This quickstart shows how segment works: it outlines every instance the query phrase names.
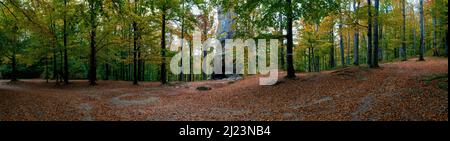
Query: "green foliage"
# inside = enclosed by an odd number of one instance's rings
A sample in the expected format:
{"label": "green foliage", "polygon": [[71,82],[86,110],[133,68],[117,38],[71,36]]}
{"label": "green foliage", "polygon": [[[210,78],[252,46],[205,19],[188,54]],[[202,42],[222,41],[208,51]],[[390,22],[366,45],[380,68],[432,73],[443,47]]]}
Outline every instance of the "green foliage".
{"label": "green foliage", "polygon": [[[1,71],[4,77],[10,72],[13,56],[18,64],[19,73],[28,70],[40,74],[43,78],[61,71],[65,47],[63,37],[67,35],[67,51],[70,79],[86,78],[88,70],[90,47],[90,34],[92,29],[96,30],[97,65],[101,69],[107,69],[101,66],[107,65],[111,68],[110,75],[115,75],[121,79],[127,79],[132,71],[134,35],[138,35],[137,43],[140,56],[138,60],[143,61],[145,66],[153,66],[144,74],[153,74],[152,79],[157,77],[158,71],[157,67],[163,58],[170,59],[176,52],[170,52],[165,56],[161,56],[161,36],[165,36],[168,44],[183,36],[188,40],[192,39],[192,32],[197,28],[206,33],[202,38],[216,37],[218,10],[234,12],[233,20],[237,23],[233,27],[236,32],[234,38],[276,38],[283,42],[286,38],[287,22],[288,13],[292,13],[295,33],[294,38],[295,66],[302,71],[306,69],[308,55],[307,48],[314,49],[314,56],[320,57],[321,68],[327,68],[331,47],[336,47],[339,33],[343,33],[345,47],[353,47],[353,34],[358,31],[360,36],[360,58],[364,59],[366,45],[364,41],[367,34],[367,2],[362,0],[292,0],[292,10],[288,11],[286,0],[138,0],[134,1],[116,0],[65,0],[43,1],[19,1],[9,0],[0,2],[0,61]],[[397,59],[398,49],[402,44],[400,28],[402,24],[401,0],[383,0],[381,4],[379,20],[382,32],[381,45],[384,61]],[[433,31],[437,33],[437,44],[439,52],[444,52],[445,37],[448,30],[448,0],[434,0],[425,2],[426,35],[425,40],[427,54],[432,55]],[[417,3],[407,3],[406,39],[408,55],[414,57],[418,52],[419,29]],[[167,24],[166,35],[161,35],[161,16],[166,15]],[[353,49],[346,49],[346,57],[353,58]],[[437,19],[436,29],[432,23],[433,17]],[[337,24],[343,24],[342,28],[337,31]],[[98,74],[104,74],[106,70],[98,70]],[[64,35],[64,19],[66,19],[66,30]],[[133,29],[133,23],[137,24],[137,29]],[[356,4],[360,7],[356,10],[353,8]]]}

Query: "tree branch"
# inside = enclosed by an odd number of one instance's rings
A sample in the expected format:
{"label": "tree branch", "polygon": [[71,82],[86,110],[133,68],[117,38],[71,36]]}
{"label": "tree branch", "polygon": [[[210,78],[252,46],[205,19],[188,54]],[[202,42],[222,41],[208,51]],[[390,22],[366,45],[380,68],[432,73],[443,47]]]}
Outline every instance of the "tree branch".
{"label": "tree branch", "polygon": [[[12,4],[12,5],[18,9],[19,9],[19,10],[27,19],[29,21],[34,24],[34,25],[38,27],[42,30],[45,31],[49,31],[49,30],[36,22],[32,19],[30,15],[26,14],[28,13],[26,12],[22,9],[14,2],[11,0],[8,1]],[[55,33],[52,33],[50,30],[51,34],[53,34]]]}
{"label": "tree branch", "polygon": [[[2,1],[0,1],[0,5],[1,3],[11,14],[11,16],[12,14],[14,18],[18,21],[18,20],[16,16]],[[4,14],[3,10],[2,11]],[[6,14],[5,15],[6,17]]]}

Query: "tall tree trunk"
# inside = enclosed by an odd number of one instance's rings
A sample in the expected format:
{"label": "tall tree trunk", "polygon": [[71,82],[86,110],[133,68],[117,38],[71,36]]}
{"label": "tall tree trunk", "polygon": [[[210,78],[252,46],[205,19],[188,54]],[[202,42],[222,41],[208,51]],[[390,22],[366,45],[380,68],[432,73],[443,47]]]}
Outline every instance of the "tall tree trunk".
{"label": "tall tree trunk", "polygon": [[419,57],[419,61],[425,61],[424,56],[424,15],[423,4],[423,0],[420,0],[420,46]]}
{"label": "tall tree trunk", "polygon": [[61,84],[63,82],[63,78],[64,74],[63,69],[64,68],[63,63],[64,63],[63,60],[64,60],[63,57],[64,59],[63,54],[63,50],[64,49],[60,48],[60,55],[59,53],[60,57],[60,67],[59,71],[60,69],[59,73],[60,75],[58,76],[62,77],[60,79]]}
{"label": "tall tree trunk", "polygon": [[412,29],[413,35],[413,44],[412,42],[413,46],[413,55],[416,56],[417,55],[416,52],[416,29],[414,28]]}
{"label": "tall tree trunk", "polygon": [[448,29],[445,34],[445,38],[443,39],[444,41],[445,51],[445,55],[448,56],[448,44],[447,40],[448,36]]}
{"label": "tall tree trunk", "polygon": [[138,38],[137,31],[138,33],[137,28],[137,23],[134,21],[132,25],[133,25],[133,31],[134,35],[133,40],[133,85],[138,85],[138,69],[137,52],[138,52],[137,45],[137,40]]}
{"label": "tall tree trunk", "polygon": [[379,0],[375,0],[375,14],[374,31],[374,44],[373,63],[373,67],[377,68],[378,67],[379,67],[378,61],[379,53],[378,54],[379,50]]}
{"label": "tall tree trunk", "polygon": [[[181,46],[180,51],[183,52],[183,48],[185,44],[183,38],[184,40],[185,26],[184,22],[185,10],[185,4],[184,0],[182,0],[182,7],[181,28]],[[181,73],[179,75],[179,81],[184,81],[185,75],[182,70]],[[184,67],[182,61],[183,63],[183,56],[182,58],[181,56],[180,63],[182,66],[182,67],[184,71]],[[181,53],[182,57],[184,53]]]}
{"label": "tall tree trunk", "polygon": [[53,58],[52,56],[53,62],[53,78],[55,81],[57,85],[59,82],[59,80],[57,70],[57,64],[56,49],[56,42],[52,44],[53,48]]}
{"label": "tall tree trunk", "polygon": [[17,81],[17,68],[16,55],[17,54],[13,53],[12,58],[12,70],[11,77],[11,81]]}
{"label": "tall tree trunk", "polygon": [[96,6],[94,1],[90,0],[89,2],[90,12],[90,20],[91,24],[90,35],[90,54],[89,73],[89,81],[90,85],[97,85],[96,81],[97,77],[96,50],[96,40],[95,42],[96,34],[96,30],[97,26],[96,23],[96,19],[97,15],[95,11],[95,6]]}
{"label": "tall tree trunk", "polygon": [[[53,78],[55,81],[56,85],[59,85],[59,81],[58,64],[58,53],[57,51],[58,47],[57,43],[58,45],[58,37],[55,33],[53,36],[53,40],[54,39],[52,43],[53,49]],[[51,23],[51,27],[54,32],[56,32],[55,25],[52,20]]]}
{"label": "tall tree trunk", "polygon": [[[11,61],[12,59],[11,68],[12,66],[11,79],[12,82],[17,81],[17,65],[16,54],[16,50],[17,46],[15,46],[13,50],[13,53],[11,59],[12,57]],[[13,40],[16,42],[17,42],[17,40]]]}
{"label": "tall tree trunk", "polygon": [[137,50],[138,50],[137,56],[138,60],[138,74],[137,78],[139,78],[136,80],[141,81],[142,81],[142,78],[143,74],[142,76],[143,71],[142,73],[143,62],[141,58],[140,46],[140,42],[138,40],[138,46]]}
{"label": "tall tree trunk", "polygon": [[[204,39],[203,37],[202,42],[207,40],[208,36],[207,33],[208,35],[207,25],[208,27],[208,21],[205,15],[204,22],[203,33]],[[203,70],[202,73],[202,80],[207,80],[207,75]],[[203,59],[206,59],[207,55],[207,51],[205,50],[203,50]],[[204,69],[206,66],[206,64],[203,64]]]}
{"label": "tall tree trunk", "polygon": [[361,36],[362,38],[362,45],[364,45],[363,51],[366,51],[366,54],[362,54],[361,57],[362,60],[360,61],[364,62],[368,62],[367,59],[368,54],[367,56],[367,50],[368,46],[367,37],[366,36],[368,35],[364,35],[364,34],[363,32]]}
{"label": "tall tree trunk", "polygon": [[[344,43],[344,39],[342,33],[343,24],[341,23],[339,24],[339,28],[340,32],[339,30],[340,45],[340,52],[341,64],[344,68],[346,66],[345,61],[345,54]],[[342,22],[342,21],[343,20],[339,21]]]}
{"label": "tall tree trunk", "polygon": [[[190,64],[189,66],[190,70],[189,68],[190,71],[188,75],[188,80],[189,82],[193,81],[193,72],[192,74],[193,68],[193,60],[191,59],[189,59]],[[189,47],[190,45],[189,50],[190,50],[189,53],[189,58],[192,58],[193,54],[192,55],[193,51],[193,46],[192,42],[189,42]]]}
{"label": "tall tree trunk", "polygon": [[45,57],[45,75],[46,83],[50,82],[49,81],[49,74],[48,70],[49,72],[48,65],[49,65],[48,62],[48,56],[46,53],[46,57],[45,55],[46,59]]}
{"label": "tall tree trunk", "polygon": [[[133,85],[138,85],[138,82],[140,78],[140,61],[138,61],[140,57],[139,48],[139,42],[138,44],[139,34],[138,23],[135,21],[134,20],[132,24],[133,28]],[[137,1],[134,1],[134,12],[137,16],[138,15],[138,11],[137,7],[138,7]],[[138,55],[139,53],[139,57]]]}
{"label": "tall tree trunk", "polygon": [[95,41],[96,33],[95,28],[92,28],[91,30],[90,41],[91,39],[90,48],[90,57],[89,74],[89,79],[90,85],[96,85],[96,76],[97,78],[96,69],[96,52]]}
{"label": "tall tree trunk", "polygon": [[[281,69],[284,70],[285,70],[285,59],[284,44],[283,42],[284,38],[280,37],[279,39],[280,45],[281,43],[280,50],[280,61]],[[279,16],[279,35],[282,36],[283,36],[283,25],[282,27],[283,21],[282,15],[281,13],[277,16]],[[281,3],[282,1],[280,0],[279,2]]]}
{"label": "tall tree trunk", "polygon": [[334,24],[332,24],[330,35],[331,35],[331,41],[330,39],[331,44],[330,51],[330,68],[335,68],[336,65],[335,60],[335,53],[334,38]]}
{"label": "tall tree trunk", "polygon": [[315,72],[320,72],[320,56],[315,56]]}
{"label": "tall tree trunk", "polygon": [[350,31],[348,31],[347,34],[347,44],[348,42],[347,47],[347,55],[346,64],[349,65],[350,65],[350,55],[351,41]]}
{"label": "tall tree trunk", "polygon": [[378,41],[379,39],[378,55],[378,61],[382,61],[384,56],[383,50],[384,52],[383,45],[384,41],[383,36],[384,38],[383,33],[383,25],[382,18],[377,19],[379,20],[378,25],[379,23],[379,37]]}
{"label": "tall tree trunk", "polygon": [[67,44],[67,13],[66,9],[67,5],[67,0],[64,0],[64,8],[65,6],[64,15],[63,26],[63,30],[64,38],[63,36],[64,52],[64,67],[63,76],[64,82],[66,85],[69,84],[69,70],[68,61]]}
{"label": "tall tree trunk", "polygon": [[439,56],[439,49],[437,47],[437,39],[436,41],[437,37],[437,29],[436,24],[437,26],[436,20],[436,16],[434,15],[433,17],[432,15],[433,30],[434,28],[433,33],[433,56]]}
{"label": "tall tree trunk", "polygon": [[11,80],[12,82],[17,81],[17,61],[16,59],[17,49],[19,45],[18,42],[19,42],[18,37],[19,36],[18,33],[18,27],[16,26],[14,26],[13,31],[14,29],[14,33],[13,37],[14,35],[13,44],[13,48],[11,60],[12,61],[11,64],[12,71],[11,72]]}
{"label": "tall tree trunk", "polygon": [[308,72],[312,72],[312,54],[311,47],[309,47],[308,50]]}
{"label": "tall tree trunk", "polygon": [[[52,61],[53,65],[53,78],[55,81],[56,85],[59,85],[58,67],[57,64],[57,47],[58,39],[56,34],[53,34],[52,46],[53,50],[52,51],[53,53],[52,57],[53,63]],[[51,30],[55,33],[56,31],[55,29],[55,25],[51,17],[50,26]]]}
{"label": "tall tree trunk", "polygon": [[[141,81],[146,81],[145,76],[145,69],[146,65],[145,64],[145,60],[141,60],[140,58],[140,63],[141,61],[140,65],[141,63],[140,68],[140,73],[141,71],[140,75],[142,76],[139,77]],[[138,55],[139,57],[141,53],[139,53]]]}
{"label": "tall tree trunk", "polygon": [[406,45],[406,0],[402,0],[402,15],[403,19],[402,30],[402,42],[401,55],[401,59],[402,61],[406,61],[407,60]]}
{"label": "tall tree trunk", "polygon": [[279,67],[283,70],[287,69],[286,68],[285,66],[286,66],[285,56],[286,58],[285,51],[283,41],[283,39],[280,39],[280,45],[281,43],[280,50],[280,57],[281,55],[280,60],[280,66],[282,67]]}
{"label": "tall tree trunk", "polygon": [[[354,37],[354,50],[353,57],[354,55],[354,60],[353,64],[357,66],[359,65],[359,29],[356,28],[355,30]],[[355,5],[353,5],[355,13],[356,13],[359,8],[359,1],[358,4],[356,0],[354,0],[353,3]]]}
{"label": "tall tree trunk", "polygon": [[287,6],[286,4],[287,10],[287,55],[286,53],[287,59],[287,73],[288,73],[287,77],[290,78],[294,78],[296,77],[294,68],[293,63],[293,26],[293,17],[292,4],[291,0],[287,0]]}
{"label": "tall tree trunk", "polygon": [[121,80],[125,80],[125,66],[124,62],[121,62],[120,73]]}
{"label": "tall tree trunk", "polygon": [[[389,44],[388,40],[385,40],[383,45],[382,47],[384,52],[383,53],[384,60],[389,60],[388,50]],[[383,12],[385,13],[389,13],[389,9],[385,8]],[[382,29],[381,33],[383,33],[383,29],[384,30],[382,26],[381,30]],[[383,38],[386,39],[386,37]]]}
{"label": "tall tree trunk", "polygon": [[316,72],[317,72],[317,71],[316,65],[317,67],[316,63],[317,63],[315,60],[316,55],[315,54],[314,49],[315,48],[311,47],[312,55],[312,59],[313,71]]}
{"label": "tall tree trunk", "polygon": [[166,44],[165,37],[166,31],[165,33],[166,27],[166,13],[165,4],[163,10],[162,18],[161,41],[161,55],[162,59],[160,69],[160,80],[162,84],[167,84],[166,75],[166,58],[165,60],[166,54]]}
{"label": "tall tree trunk", "polygon": [[357,66],[359,65],[359,31],[356,31],[354,35],[354,56],[353,54],[354,58],[354,62],[353,64]]}
{"label": "tall tree trunk", "polygon": [[104,65],[104,80],[109,80],[109,70],[110,72],[109,68],[109,65],[110,64],[106,63]]}
{"label": "tall tree trunk", "polygon": [[368,0],[368,34],[367,32],[368,36],[368,40],[367,55],[367,62],[370,68],[373,68],[374,67],[373,60],[372,54],[373,56],[372,49],[372,14],[371,10],[372,8],[371,4],[371,0]]}
{"label": "tall tree trunk", "polygon": [[96,33],[95,29],[91,29],[90,42],[90,56],[89,73],[89,79],[90,85],[96,85],[96,76],[97,78],[96,69],[96,54],[95,39]]}
{"label": "tall tree trunk", "polygon": [[415,58],[417,55],[416,50],[417,52],[417,47],[416,42],[417,38],[416,35],[417,37],[416,32],[416,20],[415,16],[416,18],[415,12],[412,12],[413,22],[413,26],[411,30],[413,38],[412,36],[412,43],[413,49],[412,54]]}

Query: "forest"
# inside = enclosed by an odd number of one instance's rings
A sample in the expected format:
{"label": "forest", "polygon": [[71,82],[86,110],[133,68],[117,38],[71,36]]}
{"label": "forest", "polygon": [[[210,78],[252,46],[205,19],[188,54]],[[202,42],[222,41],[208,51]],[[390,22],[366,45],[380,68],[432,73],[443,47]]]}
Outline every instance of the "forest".
{"label": "forest", "polygon": [[[0,0],[0,120],[443,120],[448,121],[448,0]],[[223,42],[230,39],[278,39],[277,61],[279,74],[278,82],[270,87],[257,85],[259,74],[240,74],[192,73],[195,64],[202,63],[190,58],[187,65],[180,62],[180,66],[190,68],[188,73],[173,74],[170,70],[170,61],[178,52],[170,48],[182,39],[186,39],[186,49],[190,49],[188,56],[206,59],[207,55],[218,53],[212,50],[194,51],[194,31],[201,31],[201,42],[213,38]],[[247,58],[243,66],[251,66]],[[245,50],[245,55],[249,56],[249,50]]]}

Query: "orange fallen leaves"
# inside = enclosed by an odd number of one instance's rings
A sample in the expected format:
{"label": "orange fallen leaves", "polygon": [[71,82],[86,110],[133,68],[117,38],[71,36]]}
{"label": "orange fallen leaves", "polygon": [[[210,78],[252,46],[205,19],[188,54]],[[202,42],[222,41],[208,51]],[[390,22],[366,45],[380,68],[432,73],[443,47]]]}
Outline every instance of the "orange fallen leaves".
{"label": "orange fallen leaves", "polygon": [[[334,120],[441,120],[448,121],[448,91],[435,86],[440,82],[423,83],[420,78],[435,74],[448,73],[448,60],[444,58],[427,58],[427,62],[418,62],[414,60],[383,64],[380,69],[368,69],[364,67],[354,67],[332,71],[327,71],[317,74],[297,74],[300,78],[296,80],[285,80],[273,86],[258,86],[258,76],[250,76],[231,83],[226,80],[183,83],[165,86],[155,82],[144,82],[137,86],[133,86],[131,82],[115,81],[100,81],[99,86],[93,87],[88,86],[86,81],[74,81],[68,86],[62,86],[56,87],[51,83],[39,80],[25,80],[16,84],[9,84],[5,81],[0,81],[0,120],[237,120],[241,121],[256,120]],[[204,91],[198,91],[197,87],[208,86],[212,90]],[[280,73],[280,79],[285,76],[285,73]]]}

